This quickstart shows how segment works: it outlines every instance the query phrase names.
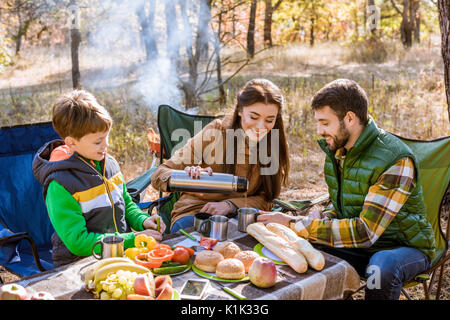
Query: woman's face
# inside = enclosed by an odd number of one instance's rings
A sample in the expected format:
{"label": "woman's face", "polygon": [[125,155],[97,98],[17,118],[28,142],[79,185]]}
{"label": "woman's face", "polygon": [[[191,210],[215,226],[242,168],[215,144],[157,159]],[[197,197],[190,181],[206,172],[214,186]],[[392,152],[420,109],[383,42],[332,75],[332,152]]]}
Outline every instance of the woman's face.
{"label": "woman's face", "polygon": [[255,141],[259,141],[274,127],[279,107],[275,104],[267,104],[260,102],[258,102],[251,105],[243,107],[241,111],[238,113],[241,118],[241,126],[250,140]]}

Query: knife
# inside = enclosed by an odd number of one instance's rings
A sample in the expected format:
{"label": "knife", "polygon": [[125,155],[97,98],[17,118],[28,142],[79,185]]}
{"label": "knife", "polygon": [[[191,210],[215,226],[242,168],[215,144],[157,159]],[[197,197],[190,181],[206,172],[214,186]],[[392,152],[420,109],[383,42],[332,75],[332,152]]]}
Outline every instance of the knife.
{"label": "knife", "polygon": [[198,243],[200,243],[199,240],[187,232],[182,229],[179,229],[180,234],[181,233],[192,240]]}
{"label": "knife", "polygon": [[[190,239],[194,241],[199,244],[200,244],[200,241],[196,238],[187,232],[182,229],[179,229],[180,234],[181,233]],[[206,248],[200,245],[196,245],[189,247],[192,249],[197,253],[206,249]]]}
{"label": "knife", "polygon": [[215,282],[218,286],[226,292],[238,299],[241,300],[246,300],[246,297],[231,289],[225,286],[219,282]]}

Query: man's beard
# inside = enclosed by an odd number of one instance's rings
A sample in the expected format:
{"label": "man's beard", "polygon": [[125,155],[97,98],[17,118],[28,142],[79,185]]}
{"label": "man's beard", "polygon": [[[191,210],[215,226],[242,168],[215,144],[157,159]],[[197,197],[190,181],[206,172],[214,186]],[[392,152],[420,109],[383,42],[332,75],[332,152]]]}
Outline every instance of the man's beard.
{"label": "man's beard", "polygon": [[331,145],[327,142],[328,147],[330,151],[334,152],[343,147],[347,144],[350,135],[343,121],[341,119],[340,122],[339,130],[336,136],[326,135],[325,134],[324,138],[328,138],[328,137],[332,139]]}

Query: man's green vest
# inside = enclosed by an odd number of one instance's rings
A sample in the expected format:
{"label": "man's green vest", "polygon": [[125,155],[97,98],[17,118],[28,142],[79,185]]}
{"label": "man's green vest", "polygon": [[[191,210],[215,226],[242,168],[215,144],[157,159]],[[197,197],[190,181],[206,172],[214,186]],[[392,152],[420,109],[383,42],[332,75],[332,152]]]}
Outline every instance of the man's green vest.
{"label": "man's green vest", "polygon": [[369,122],[353,147],[346,154],[342,170],[338,171],[338,164],[335,158],[335,153],[330,151],[324,138],[318,141],[320,146],[327,154],[324,167],[325,178],[332,203],[339,219],[348,219],[358,217],[362,210],[365,198],[368,193],[369,187],[375,184],[380,175],[392,166],[400,159],[404,157],[410,157],[414,161],[416,177],[416,186],[407,200],[385,231],[371,247],[367,249],[371,252],[402,246],[414,247],[422,251],[432,260],[435,254],[435,240],[432,228],[426,217],[426,209],[424,200],[415,157],[410,148],[397,137],[378,128],[371,118]]}

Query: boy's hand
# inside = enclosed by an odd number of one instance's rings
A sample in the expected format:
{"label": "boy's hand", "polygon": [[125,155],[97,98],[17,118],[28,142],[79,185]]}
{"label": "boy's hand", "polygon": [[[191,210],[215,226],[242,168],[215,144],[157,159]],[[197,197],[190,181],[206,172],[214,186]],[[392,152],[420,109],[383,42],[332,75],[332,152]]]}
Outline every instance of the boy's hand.
{"label": "boy's hand", "polygon": [[153,215],[146,219],[143,224],[144,229],[152,229],[158,232],[157,225],[158,224],[157,221],[159,218],[160,222],[160,227],[159,231],[162,235],[163,234],[166,228],[166,226],[163,221],[163,220],[160,216],[156,214],[157,215]]}
{"label": "boy's hand", "polygon": [[155,240],[160,241],[162,241],[163,238],[162,233],[156,231],[151,229],[146,229],[146,230],[135,233],[135,237],[136,236],[140,234],[144,234],[148,236],[152,236]]}

